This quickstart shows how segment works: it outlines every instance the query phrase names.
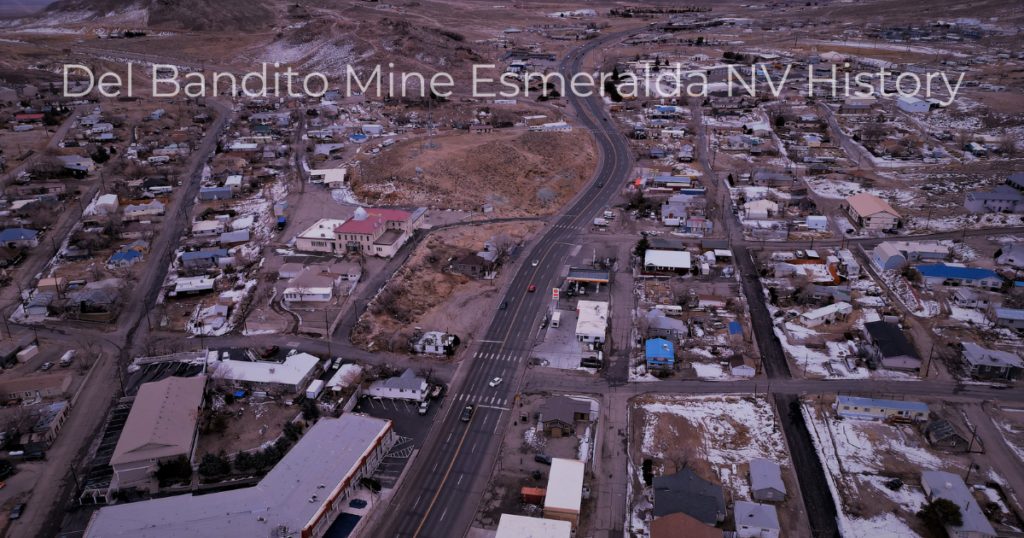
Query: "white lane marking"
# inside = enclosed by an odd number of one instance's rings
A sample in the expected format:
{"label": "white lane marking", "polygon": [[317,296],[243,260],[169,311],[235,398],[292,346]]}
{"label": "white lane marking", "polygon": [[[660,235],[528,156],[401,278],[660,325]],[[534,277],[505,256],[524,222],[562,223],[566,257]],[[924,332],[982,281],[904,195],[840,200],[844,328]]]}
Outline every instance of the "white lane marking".
{"label": "white lane marking", "polygon": [[444,518],[446,514],[447,510],[447,507],[442,514],[441,519],[440,517],[439,521],[443,521]]}

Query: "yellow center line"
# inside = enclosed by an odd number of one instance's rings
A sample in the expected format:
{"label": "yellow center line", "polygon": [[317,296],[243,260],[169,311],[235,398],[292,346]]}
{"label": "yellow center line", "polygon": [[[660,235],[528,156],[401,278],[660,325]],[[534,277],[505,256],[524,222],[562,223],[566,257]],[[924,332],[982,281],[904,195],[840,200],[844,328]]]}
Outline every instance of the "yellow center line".
{"label": "yellow center line", "polygon": [[457,458],[466,437],[475,418],[475,411],[474,411],[461,439],[454,455],[441,483],[432,499],[430,504],[415,532],[412,538],[416,538],[421,530],[439,495],[445,484]]}

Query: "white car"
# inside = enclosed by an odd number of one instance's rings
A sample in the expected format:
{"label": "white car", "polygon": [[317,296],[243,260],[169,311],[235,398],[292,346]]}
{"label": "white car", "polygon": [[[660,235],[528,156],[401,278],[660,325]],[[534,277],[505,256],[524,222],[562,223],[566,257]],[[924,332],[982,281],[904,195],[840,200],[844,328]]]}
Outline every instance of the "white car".
{"label": "white car", "polygon": [[497,377],[490,381],[489,386],[493,388],[494,387],[498,386],[502,381],[501,377]]}
{"label": "white car", "polygon": [[300,352],[296,349],[292,349],[287,353],[287,357],[290,357],[295,355],[299,353]]}
{"label": "white car", "polygon": [[539,260],[535,260],[532,262],[532,266],[534,267],[537,267],[539,264]]}

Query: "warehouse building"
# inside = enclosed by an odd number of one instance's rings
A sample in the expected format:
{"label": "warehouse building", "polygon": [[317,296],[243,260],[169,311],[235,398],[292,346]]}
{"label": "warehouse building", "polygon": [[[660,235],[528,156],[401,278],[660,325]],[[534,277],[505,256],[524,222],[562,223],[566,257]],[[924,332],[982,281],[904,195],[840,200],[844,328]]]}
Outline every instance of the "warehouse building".
{"label": "warehouse building", "polygon": [[553,458],[543,509],[543,518],[570,522],[573,530],[578,526],[582,499],[585,464],[581,461],[557,458]]}

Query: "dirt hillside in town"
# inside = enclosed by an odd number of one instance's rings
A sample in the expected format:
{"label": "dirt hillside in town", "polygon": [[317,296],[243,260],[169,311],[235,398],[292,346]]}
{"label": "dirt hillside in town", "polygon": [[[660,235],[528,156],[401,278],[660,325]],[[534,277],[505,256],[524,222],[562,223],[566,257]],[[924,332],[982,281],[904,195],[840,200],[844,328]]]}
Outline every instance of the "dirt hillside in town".
{"label": "dirt hillside in town", "polygon": [[397,205],[422,205],[441,208],[480,211],[484,204],[492,204],[497,214],[503,217],[546,215],[555,212],[573,196],[591,176],[596,162],[596,151],[588,135],[580,131],[568,133],[553,133],[506,131],[492,134],[445,137],[440,140],[442,149],[430,151],[419,150],[420,141],[410,142],[391,149],[361,164],[354,192],[370,203]]}

